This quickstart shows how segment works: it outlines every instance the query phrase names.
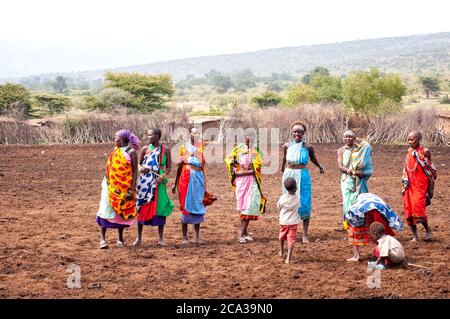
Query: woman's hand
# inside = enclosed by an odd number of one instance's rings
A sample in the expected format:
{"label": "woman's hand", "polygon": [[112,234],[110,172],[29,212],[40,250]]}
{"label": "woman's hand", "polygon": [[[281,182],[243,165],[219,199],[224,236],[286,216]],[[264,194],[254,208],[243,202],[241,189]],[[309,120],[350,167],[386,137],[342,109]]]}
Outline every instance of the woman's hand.
{"label": "woman's hand", "polygon": [[174,185],[171,190],[172,190],[172,193],[175,194],[176,194],[176,185]]}
{"label": "woman's hand", "polygon": [[319,172],[322,176],[324,173],[325,172],[323,167],[321,166],[319,166]]}
{"label": "woman's hand", "polygon": [[132,190],[128,190],[130,191],[125,195],[125,199],[130,200],[134,199],[133,198],[134,192]]}
{"label": "woman's hand", "polygon": [[360,178],[364,177],[364,173],[361,171],[356,171],[354,174]]}

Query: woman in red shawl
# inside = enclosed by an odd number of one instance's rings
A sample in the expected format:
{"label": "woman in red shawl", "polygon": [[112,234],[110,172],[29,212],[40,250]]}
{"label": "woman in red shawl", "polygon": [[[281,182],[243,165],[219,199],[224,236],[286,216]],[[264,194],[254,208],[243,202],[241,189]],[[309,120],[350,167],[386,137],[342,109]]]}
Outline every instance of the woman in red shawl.
{"label": "woman in red shawl", "polygon": [[433,194],[435,180],[437,176],[435,167],[431,161],[431,154],[430,150],[420,145],[421,139],[421,133],[417,131],[413,131],[408,136],[407,140],[410,147],[408,151],[404,165],[402,181],[403,187],[402,193],[405,218],[412,231],[413,235],[412,241],[416,241],[419,239],[416,225],[420,223],[423,225],[426,231],[425,240],[431,240],[432,236],[432,232],[429,226],[426,210],[426,206],[430,205]]}

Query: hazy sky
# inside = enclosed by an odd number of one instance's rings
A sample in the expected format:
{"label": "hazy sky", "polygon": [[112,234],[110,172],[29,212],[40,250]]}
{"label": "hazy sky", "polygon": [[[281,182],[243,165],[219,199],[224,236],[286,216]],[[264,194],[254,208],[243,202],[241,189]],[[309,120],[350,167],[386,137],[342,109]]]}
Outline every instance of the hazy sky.
{"label": "hazy sky", "polygon": [[198,0],[107,0],[2,0],[0,20],[0,78],[58,71],[78,71],[146,63],[190,57],[243,52],[282,47],[325,43],[374,38],[450,31],[450,0],[379,0],[375,1],[353,0]]}

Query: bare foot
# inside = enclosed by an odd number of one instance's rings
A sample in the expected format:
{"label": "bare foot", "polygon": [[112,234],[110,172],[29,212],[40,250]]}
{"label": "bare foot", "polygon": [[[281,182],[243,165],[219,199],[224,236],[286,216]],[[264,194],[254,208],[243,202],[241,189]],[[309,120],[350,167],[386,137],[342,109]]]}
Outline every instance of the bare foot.
{"label": "bare foot", "polygon": [[133,246],[136,247],[141,245],[141,240],[137,239],[133,242]]}
{"label": "bare foot", "polygon": [[288,264],[290,263],[290,259],[286,258],[285,263]]}
{"label": "bare foot", "polygon": [[432,237],[432,232],[433,231],[429,230],[425,232],[427,233],[426,234],[424,240],[427,241],[431,241]]}
{"label": "bare foot", "polygon": [[305,236],[304,235],[302,239],[303,243],[309,243],[309,239]]}
{"label": "bare foot", "polygon": [[284,257],[284,253],[281,251],[279,251],[279,255],[280,257]]}
{"label": "bare foot", "polygon": [[415,242],[419,240],[419,238],[415,236],[414,236],[412,240],[409,241],[414,242]]}
{"label": "bare foot", "polygon": [[354,262],[359,261],[359,257],[358,256],[354,256],[352,257],[347,259],[347,261],[352,262]]}
{"label": "bare foot", "polygon": [[183,238],[181,242],[182,245],[188,245],[189,243],[188,239],[187,238]]}

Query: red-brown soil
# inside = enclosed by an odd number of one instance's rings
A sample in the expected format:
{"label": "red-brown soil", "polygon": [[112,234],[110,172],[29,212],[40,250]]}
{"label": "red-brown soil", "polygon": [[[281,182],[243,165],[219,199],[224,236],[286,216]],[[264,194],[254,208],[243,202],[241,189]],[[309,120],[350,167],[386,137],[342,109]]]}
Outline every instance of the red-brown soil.
{"label": "red-brown soil", "polygon": [[[126,248],[115,248],[116,231],[108,230],[109,250],[99,250],[99,229],[95,221],[100,194],[100,186],[106,158],[103,154],[111,150],[112,144],[99,145],[41,146],[0,146],[0,193],[3,205],[0,209],[0,297],[7,298],[314,298],[448,298],[450,242],[449,226],[450,182],[449,176],[450,148],[433,148],[433,159],[439,169],[434,200],[428,211],[434,237],[432,242],[409,242],[411,235],[408,229],[398,233],[398,239],[403,243],[410,262],[430,267],[432,272],[421,271],[417,268],[405,269],[399,268],[382,271],[381,289],[368,289],[367,284],[367,262],[373,246],[363,248],[364,261],[355,263],[346,262],[352,251],[341,228],[341,199],[336,161],[336,145],[316,145],[317,157],[327,170],[324,176],[319,176],[317,168],[311,168],[313,183],[313,206],[309,244],[296,243],[292,264],[285,264],[278,254],[278,213],[275,206],[280,193],[281,174],[265,175],[263,183],[268,202],[268,212],[263,219],[249,223],[255,242],[242,245],[237,242],[239,216],[235,209],[234,195],[229,187],[224,164],[214,164],[207,167],[208,190],[218,197],[218,201],[209,208],[200,232],[205,245],[198,247],[181,245],[180,213],[176,212],[168,218],[165,233],[167,247],[156,247],[156,228],[144,227],[144,243],[135,250],[131,245],[135,237],[135,226],[125,231]],[[369,183],[370,190],[380,195],[404,219],[400,191],[401,170],[406,150],[406,146],[374,146],[375,173]],[[71,263],[79,265],[81,270],[81,289],[67,289],[67,266]],[[190,225],[189,232],[192,239],[193,231]],[[422,239],[425,232],[420,228]]]}

